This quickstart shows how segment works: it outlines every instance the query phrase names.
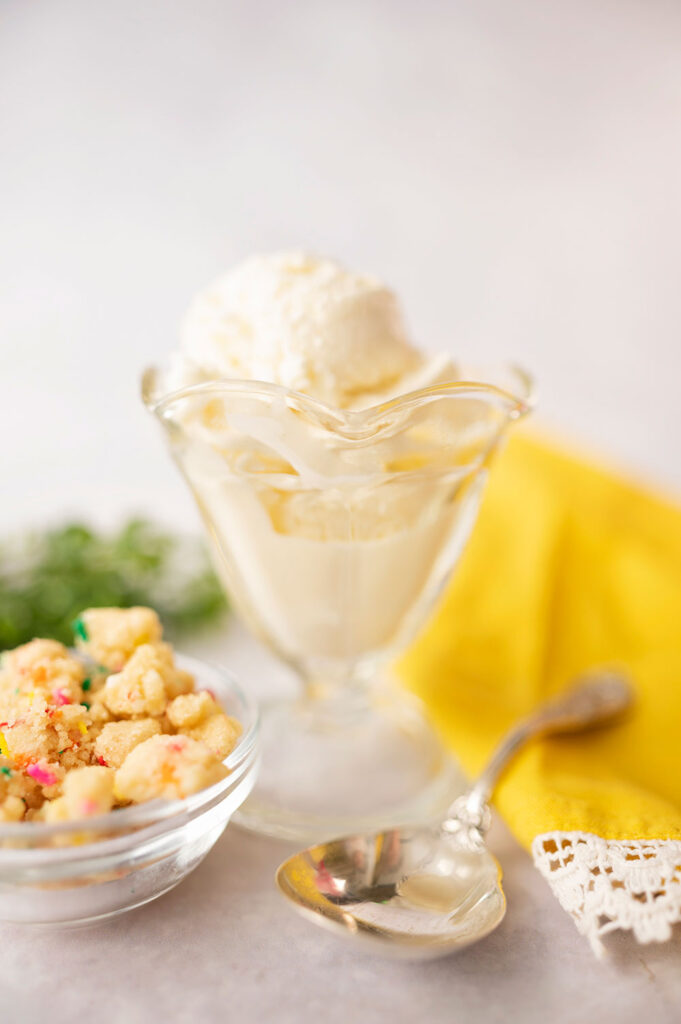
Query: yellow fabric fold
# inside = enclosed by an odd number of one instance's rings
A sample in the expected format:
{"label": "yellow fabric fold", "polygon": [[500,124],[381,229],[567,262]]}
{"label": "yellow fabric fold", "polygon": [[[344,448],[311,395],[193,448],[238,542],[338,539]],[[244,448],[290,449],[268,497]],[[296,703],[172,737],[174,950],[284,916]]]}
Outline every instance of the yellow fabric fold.
{"label": "yellow fabric fold", "polygon": [[481,767],[504,730],[546,696],[559,692],[583,671],[602,665],[624,665],[638,693],[634,711],[619,725],[582,735],[541,741],[521,755],[500,785],[494,801],[519,840],[529,849],[536,835],[556,830],[593,832],[607,839],[681,838],[681,508],[592,464],[528,434],[516,434],[493,465],[477,525],[443,601],[430,624],[397,666],[406,683],[425,700],[437,725],[471,775]]}

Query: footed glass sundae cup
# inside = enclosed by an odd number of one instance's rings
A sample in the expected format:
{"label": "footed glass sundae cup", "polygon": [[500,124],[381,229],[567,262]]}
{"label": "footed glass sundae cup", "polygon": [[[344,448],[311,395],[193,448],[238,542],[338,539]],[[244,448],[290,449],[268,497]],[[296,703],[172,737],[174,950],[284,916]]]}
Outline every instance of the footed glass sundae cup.
{"label": "footed glass sundae cup", "polygon": [[254,791],[239,813],[239,822],[258,831],[302,841],[438,818],[463,784],[458,770],[429,725],[420,704],[394,684],[385,683],[385,670],[424,623],[450,577],[474,523],[488,465],[510,422],[529,411],[530,381],[521,370],[509,370],[492,377],[457,369],[462,379],[412,392],[362,411],[336,410],[300,393],[264,382],[222,379],[163,394],[155,369],[145,372],[143,400],[162,425],[173,456],[192,491],[207,528],[216,569],[234,605],[256,635],[297,672],[302,685],[298,698],[273,701],[262,707],[262,768]]}

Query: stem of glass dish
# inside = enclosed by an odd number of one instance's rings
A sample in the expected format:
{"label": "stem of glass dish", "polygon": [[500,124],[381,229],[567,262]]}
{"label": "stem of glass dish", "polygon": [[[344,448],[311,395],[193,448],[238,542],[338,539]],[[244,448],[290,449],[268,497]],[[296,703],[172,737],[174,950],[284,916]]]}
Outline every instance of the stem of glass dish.
{"label": "stem of glass dish", "polygon": [[366,710],[370,702],[371,679],[375,674],[375,665],[335,664],[333,666],[325,665],[308,665],[299,670],[303,687],[302,703],[306,711],[324,725],[348,723],[361,716]]}

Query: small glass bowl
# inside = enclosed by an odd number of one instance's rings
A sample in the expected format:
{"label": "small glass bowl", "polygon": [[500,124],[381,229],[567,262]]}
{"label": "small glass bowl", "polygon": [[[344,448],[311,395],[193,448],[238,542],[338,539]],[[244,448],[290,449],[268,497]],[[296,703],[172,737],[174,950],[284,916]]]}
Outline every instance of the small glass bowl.
{"label": "small glass bowl", "polygon": [[185,799],[172,801],[154,800],[84,820],[56,825],[29,822],[0,825],[0,921],[46,925],[78,925],[123,913],[159,897],[179,883],[201,862],[224,830],[231,816],[253,789],[258,765],[258,715],[255,704],[242,692],[230,673],[182,655],[176,662],[195,676],[200,687],[213,691],[227,713],[241,721],[244,730],[237,745],[224,762],[231,773],[220,782]]}

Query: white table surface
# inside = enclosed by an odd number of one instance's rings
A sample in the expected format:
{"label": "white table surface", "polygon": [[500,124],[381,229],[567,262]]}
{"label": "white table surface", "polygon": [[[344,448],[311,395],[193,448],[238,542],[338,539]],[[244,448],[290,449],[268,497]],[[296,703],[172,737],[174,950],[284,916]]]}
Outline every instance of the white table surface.
{"label": "white table surface", "polygon": [[[196,526],[196,515],[137,399],[139,371],[174,343],[179,317],[192,291],[250,251],[299,245],[327,252],[387,278],[402,295],[413,334],[423,345],[466,353],[485,363],[513,356],[537,371],[544,422],[664,488],[681,492],[680,204],[681,6],[674,0],[571,1],[305,0],[115,0],[5,0],[0,7],[0,421],[3,436],[0,523],[3,532],[75,513],[109,522],[140,509],[180,527]],[[674,1021],[681,1017],[681,941],[645,949],[616,938],[608,963],[598,963],[512,838],[497,824],[490,839],[504,864],[510,911],[499,932],[458,958],[424,966],[381,962],[344,947],[291,915],[272,889],[272,873],[287,848],[229,829],[202,867],[172,894],[115,922],[67,935],[1,929],[0,990],[6,1020],[60,1022],[77,1014],[98,1021],[467,1021]],[[225,636],[195,645],[219,654],[248,680],[262,679],[261,660],[233,622]]]}

